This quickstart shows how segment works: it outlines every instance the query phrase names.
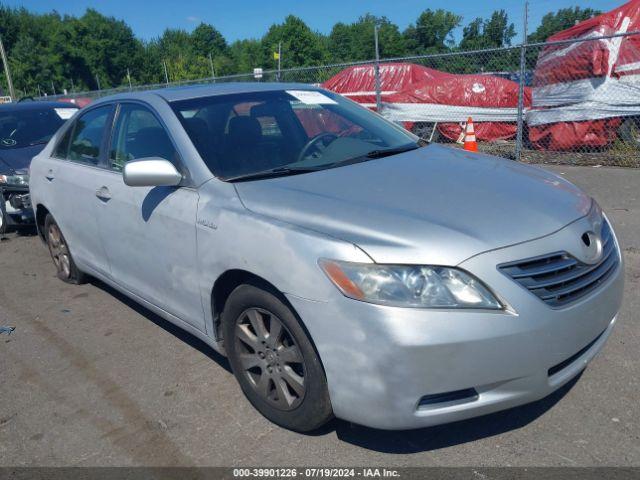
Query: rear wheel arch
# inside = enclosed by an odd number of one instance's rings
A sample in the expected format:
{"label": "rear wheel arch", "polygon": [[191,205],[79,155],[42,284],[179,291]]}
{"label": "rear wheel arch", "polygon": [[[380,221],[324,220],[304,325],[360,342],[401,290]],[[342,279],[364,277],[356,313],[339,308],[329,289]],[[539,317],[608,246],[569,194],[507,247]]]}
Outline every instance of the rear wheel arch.
{"label": "rear wheel arch", "polygon": [[47,215],[51,213],[49,211],[43,204],[38,204],[36,208],[36,225],[39,236],[44,243],[46,241],[45,232],[44,228]]}

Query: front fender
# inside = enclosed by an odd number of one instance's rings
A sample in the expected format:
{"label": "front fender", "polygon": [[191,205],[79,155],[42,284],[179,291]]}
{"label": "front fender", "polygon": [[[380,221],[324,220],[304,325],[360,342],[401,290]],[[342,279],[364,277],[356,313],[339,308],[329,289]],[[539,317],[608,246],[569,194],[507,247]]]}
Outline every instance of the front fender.
{"label": "front fender", "polygon": [[361,249],[351,243],[275,219],[254,213],[246,208],[238,197],[232,184],[214,180],[201,187],[197,219],[197,243],[200,286],[208,335],[214,335],[214,316],[211,299],[212,288],[218,278],[228,270],[244,270],[264,279],[284,294],[326,303],[337,290],[319,267],[317,259],[326,258],[367,263],[373,261]]}

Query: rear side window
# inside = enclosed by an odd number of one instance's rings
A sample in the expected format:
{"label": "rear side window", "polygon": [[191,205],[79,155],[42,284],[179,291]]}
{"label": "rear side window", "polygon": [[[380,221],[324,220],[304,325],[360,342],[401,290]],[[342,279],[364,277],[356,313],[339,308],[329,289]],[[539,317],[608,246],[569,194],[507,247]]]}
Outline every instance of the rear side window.
{"label": "rear side window", "polygon": [[104,137],[105,128],[113,106],[108,105],[91,110],[83,115],[76,121],[71,138],[67,158],[72,161],[82,163],[97,165],[99,161],[101,151],[102,141]]}
{"label": "rear side window", "polygon": [[73,126],[71,126],[66,132],[55,148],[54,153],[53,151],[53,156],[60,159],[66,159],[67,157],[71,137],[73,133]]}
{"label": "rear side window", "polygon": [[178,154],[165,129],[152,112],[144,106],[133,104],[122,104],[118,116],[114,129],[111,144],[110,157],[112,170],[122,171],[124,164],[132,160],[144,158],[157,157],[169,160],[177,166],[179,165]]}

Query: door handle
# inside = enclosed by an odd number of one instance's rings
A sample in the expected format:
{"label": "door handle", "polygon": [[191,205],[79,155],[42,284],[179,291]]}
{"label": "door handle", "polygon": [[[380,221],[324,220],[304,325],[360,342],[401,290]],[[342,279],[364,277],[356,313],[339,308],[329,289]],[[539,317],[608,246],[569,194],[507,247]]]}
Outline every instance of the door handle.
{"label": "door handle", "polygon": [[103,186],[96,191],[95,195],[101,200],[105,201],[105,202],[111,199],[112,198],[108,188],[105,186]]}
{"label": "door handle", "polygon": [[53,181],[55,177],[52,169],[49,169],[45,177],[48,181]]}

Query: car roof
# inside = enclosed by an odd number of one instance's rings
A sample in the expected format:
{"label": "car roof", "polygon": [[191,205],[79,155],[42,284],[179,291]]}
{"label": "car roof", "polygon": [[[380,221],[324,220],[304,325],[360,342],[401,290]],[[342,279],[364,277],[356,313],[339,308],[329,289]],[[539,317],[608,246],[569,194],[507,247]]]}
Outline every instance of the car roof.
{"label": "car roof", "polygon": [[317,90],[319,87],[307,84],[293,83],[228,82],[222,83],[188,86],[172,87],[135,92],[127,92],[105,97],[93,103],[99,103],[117,100],[145,100],[152,96],[159,97],[170,103],[176,101],[207,97],[211,96],[272,91],[293,90]]}
{"label": "car roof", "polygon": [[0,106],[0,113],[27,111],[39,111],[57,108],[78,108],[78,106],[72,103],[68,102],[40,101],[24,101],[22,102],[14,102],[2,104]]}

